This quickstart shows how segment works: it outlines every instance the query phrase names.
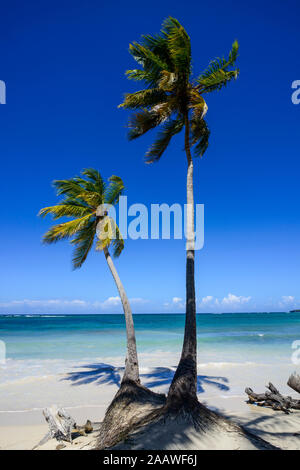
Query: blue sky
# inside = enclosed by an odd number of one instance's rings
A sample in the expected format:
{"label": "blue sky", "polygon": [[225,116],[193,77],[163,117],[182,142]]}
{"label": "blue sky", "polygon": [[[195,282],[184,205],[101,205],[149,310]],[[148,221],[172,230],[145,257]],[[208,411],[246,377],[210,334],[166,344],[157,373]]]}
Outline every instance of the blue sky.
{"label": "blue sky", "polygon": [[[0,105],[2,221],[1,234],[1,284],[0,313],[56,312],[83,313],[121,312],[116,289],[102,254],[93,252],[81,270],[71,271],[71,247],[65,242],[51,246],[41,245],[42,235],[49,226],[51,220],[39,220],[36,215],[40,208],[56,202],[51,182],[55,179],[72,177],[86,167],[97,167],[105,178],[114,173],[122,177],[127,189],[128,203],[185,203],[186,164],[182,135],[177,137],[159,163],[152,166],[143,164],[143,155],[154,137],[152,133],[134,142],[127,142],[125,127],[128,112],[117,109],[124,92],[138,89],[136,84],[127,80],[123,72],[135,65],[128,52],[128,44],[143,34],[158,32],[163,19],[170,15],[177,17],[186,28],[191,38],[195,74],[200,73],[214,57],[227,54],[235,38],[240,42],[239,79],[217,94],[207,96],[208,109],[207,120],[212,132],[210,146],[204,158],[195,164],[195,200],[205,205],[205,246],[197,253],[196,268],[197,308],[198,312],[284,310],[300,305],[299,143],[300,106],[291,103],[292,81],[300,79],[299,60],[299,1],[224,1],[207,2],[153,1],[147,5],[142,2],[59,1],[46,2],[13,0],[1,6],[2,23],[0,34],[1,61],[0,79],[5,81],[7,89],[7,105]],[[185,244],[179,240],[128,240],[124,252],[116,264],[135,312],[183,312],[185,293]]]}

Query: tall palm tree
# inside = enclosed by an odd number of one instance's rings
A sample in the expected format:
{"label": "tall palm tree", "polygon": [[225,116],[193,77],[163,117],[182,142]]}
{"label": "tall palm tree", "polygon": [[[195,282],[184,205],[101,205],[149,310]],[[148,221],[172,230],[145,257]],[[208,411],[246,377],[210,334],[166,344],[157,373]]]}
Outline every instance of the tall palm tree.
{"label": "tall palm tree", "polygon": [[80,177],[75,177],[70,179],[53,181],[54,186],[57,190],[57,195],[63,197],[57,205],[46,207],[40,210],[39,215],[44,216],[51,214],[54,220],[70,216],[72,220],[55,225],[48,230],[43,238],[44,243],[50,244],[65,239],[70,239],[75,248],[73,262],[74,269],[80,268],[85,261],[95,241],[97,250],[102,250],[118,289],[123,307],[126,322],[127,344],[127,352],[123,382],[130,381],[140,384],[138,361],[134,326],[131,308],[124,288],[116,269],[109,251],[109,245],[113,246],[113,255],[118,258],[124,247],[124,241],[114,220],[108,216],[106,206],[116,204],[124,189],[122,178],[115,176],[110,176],[108,185],[104,182],[99,172],[94,169],[85,169]]}
{"label": "tall palm tree", "polygon": [[139,43],[134,41],[129,47],[129,51],[141,68],[126,71],[127,78],[144,83],[146,88],[136,92],[126,94],[124,100],[120,107],[134,111],[129,121],[129,140],[136,139],[151,129],[159,127],[158,137],[146,153],[146,162],[151,163],[159,160],[174,136],[184,129],[184,145],[187,161],[187,199],[186,288],[186,315],[184,341],[180,361],[169,391],[169,402],[181,404],[187,397],[195,401],[197,389],[197,367],[196,312],[194,270],[195,248],[193,179],[193,155],[202,157],[207,148],[210,132],[204,119],[208,108],[202,95],[221,89],[238,76],[238,70],[234,68],[238,53],[238,42],[234,42],[227,58],[217,58],[211,61],[208,67],[197,77],[192,76],[191,48],[190,39],[184,28],[175,18],[170,17],[163,23],[160,35],[144,35]]}

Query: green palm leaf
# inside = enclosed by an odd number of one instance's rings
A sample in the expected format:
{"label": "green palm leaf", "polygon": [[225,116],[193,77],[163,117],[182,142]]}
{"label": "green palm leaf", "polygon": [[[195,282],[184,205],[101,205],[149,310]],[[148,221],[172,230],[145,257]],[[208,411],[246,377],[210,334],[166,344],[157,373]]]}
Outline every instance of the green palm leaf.
{"label": "green palm leaf", "polygon": [[164,152],[167,148],[173,136],[181,131],[183,127],[184,123],[183,119],[179,117],[179,118],[172,120],[171,119],[164,124],[162,130],[160,131],[156,140],[152,145],[146,154],[146,163],[152,163],[158,161],[161,157]]}
{"label": "green palm leaf", "polygon": [[154,88],[150,88],[133,93],[129,93],[125,94],[124,102],[118,106],[121,108],[130,109],[136,109],[141,107],[141,106],[145,107],[154,106],[166,100],[167,98],[166,94],[162,90]]}
{"label": "green palm leaf", "polygon": [[168,48],[168,41],[166,33],[163,30],[161,35],[158,34],[154,36],[150,35],[143,35],[142,38],[141,44],[145,47],[151,51],[163,61],[167,65],[166,70],[172,71],[174,69],[174,65],[172,62]]}
{"label": "green palm leaf", "polygon": [[136,110],[129,120],[129,140],[135,139],[143,135],[152,129],[162,126],[157,138],[146,154],[146,162],[150,163],[159,160],[167,148],[173,136],[181,131],[184,126],[183,122],[188,125],[189,139],[193,147],[195,156],[202,156],[207,149],[210,132],[204,119],[207,109],[207,105],[202,95],[209,92],[220,89],[230,81],[238,76],[238,70],[234,68],[238,55],[239,46],[237,41],[234,42],[227,58],[218,58],[212,61],[207,69],[201,74],[197,80],[190,80],[191,72],[191,48],[190,39],[186,31],[176,18],[169,17],[163,23],[161,33],[154,36],[149,35],[143,36],[140,44],[135,42],[130,47],[130,51],[134,58],[141,66],[140,70],[136,69],[127,71],[128,78],[144,82],[147,88],[136,92],[126,94],[124,100],[120,107]]}
{"label": "green palm leaf", "polygon": [[118,203],[119,199],[125,188],[122,179],[119,177],[114,175],[109,178],[110,183],[105,193],[105,200],[107,204],[113,205],[117,203]]}
{"label": "green palm leaf", "polygon": [[92,183],[92,191],[98,192],[99,194],[103,194],[106,186],[103,180],[101,175],[98,170],[91,168],[87,168],[82,171],[82,175],[88,177],[89,179]]}
{"label": "green palm leaf", "polygon": [[115,257],[119,256],[124,247],[124,241],[122,237],[118,227],[114,219],[106,215],[103,219],[98,222],[97,227],[97,235],[98,239],[96,245],[96,249],[100,251],[112,243],[114,249],[113,253]]}
{"label": "green palm leaf", "polygon": [[38,215],[44,217],[48,214],[51,214],[53,217],[53,221],[61,217],[82,217],[86,215],[90,212],[90,208],[77,204],[64,202],[55,206],[46,207],[41,209]]}
{"label": "green palm leaf", "polygon": [[71,242],[76,247],[74,253],[72,261],[74,269],[80,268],[86,259],[93,245],[95,235],[96,225],[96,220],[92,220],[84,229],[80,230]]}
{"label": "green palm leaf", "polygon": [[58,241],[63,239],[70,238],[89,224],[90,220],[94,215],[93,214],[89,214],[82,217],[75,219],[71,221],[59,224],[52,227],[47,231],[43,238],[43,242],[48,244],[52,243],[56,243]]}
{"label": "green palm leaf", "polygon": [[159,74],[144,70],[136,69],[132,69],[134,70],[127,70],[125,73],[128,79],[134,80],[137,81],[142,81],[147,85],[150,87],[155,87],[157,82],[158,77],[160,76],[160,71]]}
{"label": "green palm leaf", "polygon": [[116,236],[114,240],[112,241],[113,247],[113,256],[117,258],[118,257],[119,257],[124,248],[124,240],[117,225],[115,227]]}
{"label": "green palm leaf", "polygon": [[234,66],[238,55],[239,45],[237,41],[235,41],[229,54],[228,59],[222,58],[217,58],[210,63],[208,67],[199,77],[197,81],[199,88],[202,93],[213,92],[211,91],[219,90],[232,80],[237,78],[239,73],[239,69],[229,70],[228,71],[229,67]]}
{"label": "green palm leaf", "polygon": [[77,197],[80,192],[82,191],[82,187],[79,182],[72,178],[73,179],[65,180],[56,180],[52,183],[57,190],[57,194],[58,196],[63,195],[67,195],[71,197]]}
{"label": "green palm leaf", "polygon": [[112,243],[113,247],[113,254],[115,257],[119,257],[124,247],[124,241],[119,229],[117,225],[114,220],[110,217],[107,216],[97,224],[97,233],[98,239],[96,245],[97,250],[101,251]]}
{"label": "green palm leaf", "polygon": [[[62,197],[58,204],[46,207],[40,210],[39,215],[44,217],[48,214],[52,215],[54,220],[64,217],[71,217],[73,220],[65,222],[52,226],[45,234],[43,238],[43,242],[48,244],[55,243],[64,239],[69,239],[71,243],[74,247],[73,264],[74,269],[81,267],[93,245],[96,235],[97,227],[102,218],[97,215],[97,208],[102,204],[116,204],[120,196],[124,190],[124,184],[121,178],[114,175],[109,178],[109,185],[106,185],[98,171],[94,169],[90,168],[83,170],[82,175],[68,180],[57,180],[53,183],[57,190],[57,194]],[[108,232],[106,237],[102,243],[102,245],[108,246],[112,244],[115,256],[119,256],[124,247],[124,241],[121,236],[118,228],[112,218],[108,225],[106,224]]]}
{"label": "green palm leaf", "polygon": [[165,61],[161,59],[159,55],[156,54],[148,48],[136,42],[129,45],[129,52],[138,63],[148,72],[152,73],[153,75],[158,76],[162,70],[168,70],[168,65]]}
{"label": "green palm leaf", "polygon": [[139,137],[145,133],[149,130],[156,127],[160,122],[159,116],[154,112],[152,112],[146,109],[142,109],[141,111],[136,113],[131,116],[128,125],[129,129],[128,137],[130,141],[138,137]]}
{"label": "green palm leaf", "polygon": [[81,200],[85,201],[91,208],[96,209],[102,202],[102,195],[95,191],[82,191],[84,192],[78,194],[78,198]]}
{"label": "green palm leaf", "polygon": [[191,119],[191,145],[193,148],[195,156],[202,157],[206,151],[208,147],[209,143],[210,131],[204,119],[195,114]]}
{"label": "green palm leaf", "polygon": [[171,59],[174,65],[176,70],[187,77],[187,79],[190,74],[191,64],[191,50],[190,39],[187,33],[181,24],[175,18],[169,17],[164,21],[162,31],[164,32],[167,39],[168,47]]}

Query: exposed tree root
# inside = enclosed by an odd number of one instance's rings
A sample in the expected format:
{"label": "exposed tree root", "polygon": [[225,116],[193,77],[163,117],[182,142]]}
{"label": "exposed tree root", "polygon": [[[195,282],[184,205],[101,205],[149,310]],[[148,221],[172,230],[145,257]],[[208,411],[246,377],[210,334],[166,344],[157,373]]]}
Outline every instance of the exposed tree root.
{"label": "exposed tree root", "polygon": [[165,395],[155,393],[138,383],[130,381],[124,381],[107,410],[102,424],[100,430],[97,445],[97,449],[102,449],[111,447],[120,441],[146,416],[155,409],[160,408],[165,404],[166,400]]}
{"label": "exposed tree root", "polygon": [[[157,394],[134,382],[128,381],[122,384],[107,411],[101,427],[96,449],[114,449],[119,450],[132,449],[136,450],[143,449],[155,450],[168,449],[193,450],[200,449],[237,449],[278,450],[274,446],[240,426],[232,422],[215,412],[208,409],[187,393],[183,387],[179,387],[180,393],[173,393],[172,397],[167,400],[165,396]],[[256,394],[250,389],[245,389],[251,403],[255,402],[288,412],[291,407],[299,409],[300,400],[282,396],[273,385],[269,383],[268,387],[269,391],[264,394]],[[294,391],[300,392],[300,376],[294,374],[289,379],[288,384]]]}
{"label": "exposed tree root", "polygon": [[[174,407],[166,404],[149,412],[145,415],[145,403],[137,403],[130,399],[130,413],[128,417],[124,397],[120,398],[121,408],[118,403],[114,403],[117,397],[115,397],[106,416],[110,432],[109,439],[105,439],[105,433],[108,428],[102,428],[103,437],[99,441],[97,449],[106,449],[123,450],[130,449],[137,450],[144,449],[148,450],[177,449],[183,450],[210,449],[243,449],[276,450],[277,448],[251,433],[239,425],[235,424],[205,407],[196,400],[187,401],[179,406]],[[119,422],[111,422],[117,416],[122,417],[122,432],[118,432]],[[117,413],[114,412],[117,406]]]}

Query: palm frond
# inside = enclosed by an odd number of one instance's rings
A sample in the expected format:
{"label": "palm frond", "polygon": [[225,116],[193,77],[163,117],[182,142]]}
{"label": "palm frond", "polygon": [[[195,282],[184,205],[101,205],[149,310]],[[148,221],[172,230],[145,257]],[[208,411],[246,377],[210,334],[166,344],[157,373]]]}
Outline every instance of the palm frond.
{"label": "palm frond", "polygon": [[72,261],[73,267],[75,269],[80,268],[86,259],[90,250],[92,248],[95,236],[97,222],[95,218],[89,222],[89,224],[78,232],[71,242],[75,247],[74,253]]}
{"label": "palm frond", "polygon": [[46,207],[40,210],[38,215],[44,217],[48,214],[53,215],[53,221],[61,217],[82,217],[90,213],[90,209],[88,207],[77,204],[78,205],[71,203],[67,203],[64,201],[57,205]]}
{"label": "palm frond", "polygon": [[198,86],[201,93],[213,92],[212,91],[218,90],[227,85],[227,83],[234,79],[238,77],[239,69],[229,70],[229,68],[234,66],[238,56],[239,45],[237,41],[235,41],[232,46],[232,48],[227,59],[223,58],[217,58],[211,62],[206,70],[201,74],[197,80]]}
{"label": "palm frond", "polygon": [[70,221],[56,225],[50,228],[46,233],[43,238],[43,242],[48,244],[55,243],[61,240],[70,238],[89,224],[90,221],[94,214],[89,214],[84,216]]}
{"label": "palm frond", "polygon": [[146,107],[153,106],[167,100],[167,97],[164,91],[156,88],[151,88],[143,90],[133,93],[129,93],[125,94],[123,103],[119,105],[119,108],[130,109],[136,109],[142,107]]}
{"label": "palm frond", "polygon": [[178,75],[177,74],[173,72],[164,71],[161,73],[161,77],[158,83],[158,88],[164,92],[174,92],[176,88],[176,83],[178,79]]}
{"label": "palm frond", "polygon": [[105,183],[99,171],[93,168],[87,168],[82,171],[82,175],[87,177],[92,183],[92,190],[98,192],[99,194],[103,194],[105,190]]}
{"label": "palm frond", "polygon": [[[216,58],[195,82],[190,80],[191,70],[191,46],[190,39],[186,31],[176,18],[170,17],[164,21],[160,34],[143,36],[140,44],[134,42],[130,47],[130,53],[141,66],[141,70],[136,69],[127,71],[128,77],[145,83],[148,89],[125,95],[124,103],[120,107],[137,110],[131,117],[129,121],[129,140],[136,139],[157,126],[162,126],[157,139],[146,154],[146,162],[153,162],[159,160],[169,144],[172,137],[182,129],[183,125],[182,119],[187,117],[190,123],[190,141],[196,156],[203,156],[208,146],[210,132],[203,118],[208,110],[207,105],[202,95],[221,88],[238,76],[239,70],[234,68],[238,55],[239,46],[237,41],[234,42],[227,58]],[[157,94],[157,90],[163,91],[164,95]]]}
{"label": "palm frond", "polygon": [[172,113],[177,111],[178,107],[178,103],[177,98],[176,96],[169,95],[167,101],[162,102],[156,105],[151,108],[151,112],[157,116],[157,121],[159,125],[169,119]]}
{"label": "palm frond", "polygon": [[206,103],[204,99],[197,89],[193,87],[190,91],[190,101],[189,105],[190,109],[192,109],[194,117],[195,116],[201,120],[205,115],[207,112],[208,108]]}
{"label": "palm frond", "polygon": [[[81,187],[83,191],[87,192],[90,191],[94,191],[95,187],[94,183],[88,179],[78,176],[77,176],[73,178],[73,182],[77,184]],[[78,197],[77,195],[76,197]]]}
{"label": "palm frond", "polygon": [[124,248],[124,240],[119,229],[117,225],[115,223],[115,228],[116,236],[114,240],[112,241],[113,249],[113,256],[117,258],[118,257],[119,257]]}
{"label": "palm frond", "polygon": [[104,216],[106,217],[101,218],[97,224],[96,231],[97,237],[98,239],[96,243],[96,250],[102,251],[104,248],[105,247],[109,246],[111,242],[116,236],[115,224],[114,220],[110,217],[108,216]]}
{"label": "palm frond", "polygon": [[53,182],[53,186],[55,187],[57,191],[57,195],[67,195],[71,197],[75,197],[82,191],[82,187],[79,182],[74,178],[66,180],[56,180]]}
{"label": "palm frond", "polygon": [[168,48],[167,38],[166,34],[162,30],[162,35],[158,34],[154,36],[150,35],[143,35],[142,38],[141,44],[145,47],[151,51],[157,56],[168,66],[166,70],[172,71],[174,67],[172,62]]}
{"label": "palm frond", "polygon": [[160,122],[159,117],[157,114],[150,111],[144,108],[140,111],[131,115],[129,121],[128,125],[129,129],[128,136],[129,140],[132,140],[144,134],[149,130],[155,128]]}
{"label": "palm frond", "polygon": [[152,163],[158,161],[161,157],[164,152],[167,148],[173,136],[180,132],[182,130],[184,123],[183,119],[180,116],[176,119],[170,119],[163,125],[162,129],[158,134],[156,141],[152,145],[146,154],[146,163]]}
{"label": "palm frond", "polygon": [[134,80],[137,81],[142,81],[147,85],[150,87],[156,87],[157,85],[157,81],[159,78],[159,74],[155,73],[145,70],[138,69],[134,69],[132,70],[127,70],[125,73],[128,79]]}
{"label": "palm frond", "polygon": [[[109,186],[106,185],[98,171],[92,168],[89,168],[82,171],[81,176],[77,176],[68,180],[57,180],[53,183],[62,199],[58,204],[41,209],[39,215],[43,217],[48,214],[52,215],[54,219],[58,219],[62,217],[72,217],[73,220],[52,226],[46,233],[43,238],[43,242],[49,244],[58,242],[59,240],[70,239],[71,244],[75,246],[73,261],[73,265],[74,269],[81,267],[93,245],[97,229],[104,224],[102,246],[109,244],[119,236],[114,235],[114,226],[109,217],[103,218],[97,216],[97,208],[103,203],[116,204],[124,188],[124,184],[121,178],[115,175],[109,177]],[[121,253],[124,242],[121,240],[113,242],[115,247],[116,253]]]}
{"label": "palm frond", "polygon": [[187,78],[189,77],[191,69],[191,48],[190,39],[187,33],[184,28],[177,19],[170,17],[164,21],[162,30],[165,34],[167,39],[168,47],[171,59],[175,66],[175,69],[185,76]]}
{"label": "palm frond", "polygon": [[103,201],[104,194],[94,191],[82,191],[84,192],[78,194],[78,198],[81,200],[85,201],[89,206],[92,209],[96,209]]}
{"label": "palm frond", "polygon": [[168,65],[165,61],[161,59],[159,55],[155,54],[152,50],[136,42],[129,45],[129,52],[138,63],[143,66],[144,70],[152,73],[157,75],[163,70],[168,70]]}
{"label": "palm frond", "polygon": [[105,193],[105,203],[112,205],[118,203],[119,199],[125,188],[124,184],[121,178],[117,176],[113,175],[109,178],[110,183]]}
{"label": "palm frond", "polygon": [[208,147],[209,143],[210,131],[205,120],[198,115],[194,114],[191,119],[191,145],[194,151],[194,155],[198,157],[202,157],[206,151]]}
{"label": "palm frond", "polygon": [[106,215],[106,217],[99,221],[97,225],[97,235],[98,239],[96,243],[96,250],[101,251],[106,247],[110,246],[111,243],[113,247],[113,257],[119,257],[121,253],[124,248],[124,241],[119,229],[114,219]]}

